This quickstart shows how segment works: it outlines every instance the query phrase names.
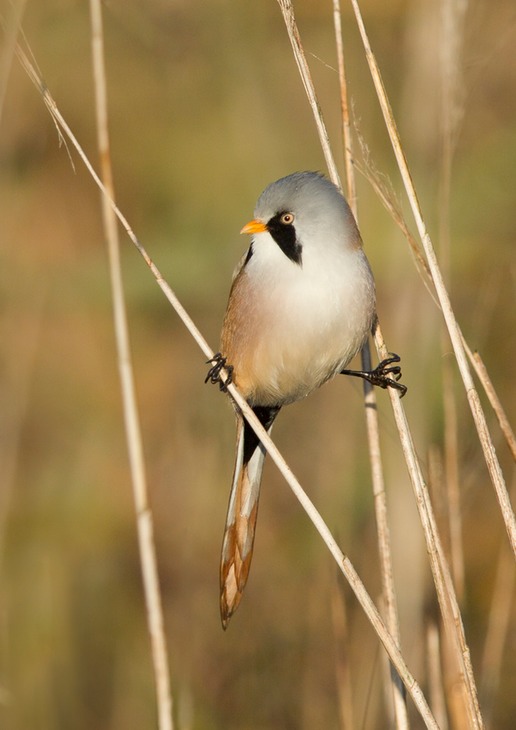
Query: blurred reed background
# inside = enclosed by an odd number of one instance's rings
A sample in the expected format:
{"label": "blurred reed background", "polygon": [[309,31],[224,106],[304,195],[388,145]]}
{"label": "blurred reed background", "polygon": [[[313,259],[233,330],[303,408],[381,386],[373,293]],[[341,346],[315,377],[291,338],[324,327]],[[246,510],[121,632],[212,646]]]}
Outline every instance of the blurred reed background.
{"label": "blurred reed background", "polygon": [[[14,59],[6,91],[0,129],[0,397],[0,728],[127,730],[155,726],[155,702],[113,337],[109,283],[98,191],[75,154],[63,146],[37,92]],[[234,427],[230,405],[216,388],[204,386],[205,361],[125,236],[122,250],[136,379],[153,509],[178,729],[341,728],[335,666],[337,650],[331,604],[337,583],[348,608],[349,660],[356,728],[388,728],[382,690],[383,650],[302,510],[271,463],[266,466],[252,573],[243,603],[224,634],[217,614],[219,553],[233,463]],[[265,184],[294,170],[323,169],[325,165],[276,2],[109,2],[104,5],[111,141],[118,205],[215,350],[233,268],[248,243],[237,235]],[[456,314],[470,346],[480,351],[509,417],[514,421],[516,345],[514,335],[516,144],[516,12],[512,0],[471,1],[466,13],[456,111],[461,115],[450,190],[449,288]],[[361,385],[343,377],[285,412],[273,432],[277,443],[376,599],[381,591]],[[408,393],[404,403],[423,465],[443,471],[442,319],[422,283],[405,242],[365,179],[358,177],[360,227],[377,282],[379,315],[388,347],[401,354]],[[465,398],[454,372],[465,583],[461,604],[477,680],[494,728],[512,729],[516,712],[516,639],[511,568],[500,594],[511,612],[494,667],[485,656],[498,566],[510,549]],[[381,66],[432,235],[438,244],[442,225],[442,16],[439,2],[362,3],[372,45]],[[97,160],[88,4],[71,0],[25,4],[22,28],[59,109],[92,160]],[[418,518],[386,393],[378,396],[404,656],[426,689],[425,620],[437,610]],[[340,106],[330,2],[299,0],[295,10],[336,154],[340,154]],[[343,1],[344,40],[354,116],[376,165],[403,197],[352,15]],[[513,481],[513,463],[489,406],[485,406],[507,483]],[[9,0],[1,0],[2,17],[11,13]],[[414,729],[422,726],[411,705]],[[436,494],[436,511],[445,512]]]}

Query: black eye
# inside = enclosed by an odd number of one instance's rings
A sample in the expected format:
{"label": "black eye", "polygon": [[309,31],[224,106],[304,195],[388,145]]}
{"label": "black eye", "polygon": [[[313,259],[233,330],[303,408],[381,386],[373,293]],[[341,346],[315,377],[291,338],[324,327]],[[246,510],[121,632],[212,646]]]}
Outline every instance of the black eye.
{"label": "black eye", "polygon": [[292,213],[286,212],[281,215],[280,219],[280,223],[284,225],[292,225],[294,221],[294,216]]}

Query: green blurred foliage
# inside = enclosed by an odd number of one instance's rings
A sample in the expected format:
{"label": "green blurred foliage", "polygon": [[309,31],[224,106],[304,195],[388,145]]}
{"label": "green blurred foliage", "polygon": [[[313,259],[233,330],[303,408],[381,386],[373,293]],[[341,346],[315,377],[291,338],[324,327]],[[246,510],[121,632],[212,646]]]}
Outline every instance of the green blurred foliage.
{"label": "green blurred foliage", "polygon": [[[0,726],[8,730],[130,729],[156,726],[154,694],[115,355],[108,274],[98,191],[73,150],[62,144],[37,92],[14,59],[0,126],[0,474],[0,635]],[[225,635],[218,618],[218,559],[233,460],[233,421],[230,407],[216,389],[204,386],[205,360],[165,300],[136,251],[122,235],[122,254],[135,370],[156,533],[178,728],[246,730],[339,727],[331,604],[336,570],[304,514],[271,464],[266,467],[253,570],[244,600]],[[103,5],[113,164],[119,205],[138,235],[215,350],[232,271],[247,243],[237,235],[265,184],[294,170],[325,168],[277,3],[216,0],[206,3],[111,0]],[[516,141],[516,20],[512,0],[482,1],[469,7],[461,63],[462,116],[454,158],[450,201],[450,288],[455,311],[471,348],[480,350],[503,403],[514,420],[514,332]],[[373,507],[360,385],[342,379],[282,413],[274,432],[278,444],[376,598],[380,589]],[[415,269],[407,245],[365,180],[359,177],[360,226],[377,281],[379,314],[389,347],[401,354],[409,393],[404,402],[424,466],[429,446],[443,447],[442,360],[453,356],[447,344],[443,356],[441,319]],[[365,19],[382,69],[433,239],[440,251],[441,82],[439,9],[431,0],[364,4]],[[479,681],[498,556],[508,543],[459,380],[455,373],[466,578],[463,616]],[[23,29],[51,94],[88,156],[97,164],[88,4],[70,0],[26,3]],[[424,608],[435,602],[415,506],[385,393],[378,396],[404,649],[410,666],[425,686]],[[341,155],[339,103],[331,3],[298,0],[298,21],[336,154]],[[357,728],[387,727],[381,688],[381,650],[348,589],[341,586],[349,610],[349,649]],[[389,176],[398,197],[404,198],[353,20],[347,5],[342,12],[353,113],[378,169]],[[516,637],[513,619],[502,662],[493,728],[513,728]],[[486,402],[498,454],[509,482],[513,465]],[[3,0],[0,13],[8,18],[11,5]]]}

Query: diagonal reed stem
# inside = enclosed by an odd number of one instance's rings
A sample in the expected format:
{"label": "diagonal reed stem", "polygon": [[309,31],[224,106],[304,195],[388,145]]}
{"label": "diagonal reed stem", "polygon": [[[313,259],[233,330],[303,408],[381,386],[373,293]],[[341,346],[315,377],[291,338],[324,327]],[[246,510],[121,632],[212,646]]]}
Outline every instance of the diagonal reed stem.
{"label": "diagonal reed stem", "polygon": [[512,508],[502,471],[494,447],[477,391],[470,372],[460,330],[454,314],[430,236],[427,231],[418,198],[401,142],[394,117],[378,65],[372,50],[357,0],[351,0],[357,23],[375,88],[397,162],[413,214],[450,338],[486,463],[498,500],[512,550],[516,554],[516,518]]}
{"label": "diagonal reed stem", "polygon": [[[460,610],[437,528],[432,506],[401,401],[397,393],[389,388],[389,393],[404,455],[414,491],[430,559],[430,564],[445,625],[454,645],[462,672],[462,679],[465,685],[468,713],[472,727],[479,728],[483,726],[469,650],[466,641]],[[316,120],[318,130],[324,130],[320,134],[323,151],[330,171],[335,167],[330,146],[326,141],[328,137],[316,97],[307,63],[297,59],[297,55],[304,56],[291,0],[278,0],[285,22],[298,67],[303,75],[303,87],[312,86],[309,100],[313,113],[318,116]],[[376,329],[375,336],[376,346],[382,358],[388,355],[380,328]],[[369,62],[372,55],[360,15],[361,29],[365,37],[366,55]],[[390,110],[385,90],[383,90],[385,102]],[[404,158],[398,136],[397,141],[401,154]],[[379,70],[375,63],[376,74],[379,79]],[[429,264],[431,274],[433,267]]]}
{"label": "diagonal reed stem", "polygon": [[[228,391],[257,435],[272,459],[284,477],[332,554],[339,568],[348,581],[365,613],[380,639],[398,673],[414,702],[428,730],[439,730],[420,687],[408,668],[394,640],[349,559],[341,551],[322,518],[253,412],[234,386],[230,383]],[[17,46],[17,55],[24,69],[42,96],[44,103],[60,133],[65,135],[76,150],[99,189],[151,271],[158,285],[206,357],[213,358],[213,351],[162,275],[133,231],[129,223],[110,195],[69,126],[60,112],[48,89],[20,46]]]}

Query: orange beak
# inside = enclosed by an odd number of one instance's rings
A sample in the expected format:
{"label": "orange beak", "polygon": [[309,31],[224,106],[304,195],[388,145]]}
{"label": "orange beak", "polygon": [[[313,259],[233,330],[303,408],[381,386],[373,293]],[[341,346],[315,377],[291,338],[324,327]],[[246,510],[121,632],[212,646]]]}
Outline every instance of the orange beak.
{"label": "orange beak", "polygon": [[249,222],[241,229],[240,234],[248,234],[259,233],[267,231],[267,225],[258,220],[254,219]]}

